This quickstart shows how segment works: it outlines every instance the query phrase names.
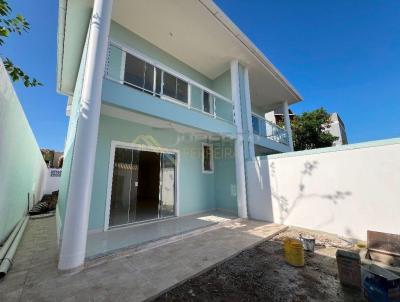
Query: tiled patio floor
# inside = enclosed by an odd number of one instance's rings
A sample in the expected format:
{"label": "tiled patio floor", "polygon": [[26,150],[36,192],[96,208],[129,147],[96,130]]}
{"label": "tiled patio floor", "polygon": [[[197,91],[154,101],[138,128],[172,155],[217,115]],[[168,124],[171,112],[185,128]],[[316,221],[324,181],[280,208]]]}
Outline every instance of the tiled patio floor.
{"label": "tiled patio floor", "polygon": [[86,258],[94,258],[108,253],[114,251],[123,249],[129,247],[129,248],[151,242],[157,241],[161,239],[183,235],[187,233],[206,228],[221,223],[225,223],[238,218],[231,215],[218,211],[213,211],[200,214],[172,218],[164,220],[116,228],[103,232],[103,231],[90,234],[88,236]]}
{"label": "tiled patio floor", "polygon": [[150,298],[195,275],[255,244],[270,237],[284,228],[280,225],[253,221],[233,221],[218,229],[214,230],[125,257],[108,261],[73,275],[62,275],[57,272],[57,252],[55,217],[44,219],[30,220],[15,259],[15,263],[12,269],[0,283],[0,301],[119,301],[140,301]]}

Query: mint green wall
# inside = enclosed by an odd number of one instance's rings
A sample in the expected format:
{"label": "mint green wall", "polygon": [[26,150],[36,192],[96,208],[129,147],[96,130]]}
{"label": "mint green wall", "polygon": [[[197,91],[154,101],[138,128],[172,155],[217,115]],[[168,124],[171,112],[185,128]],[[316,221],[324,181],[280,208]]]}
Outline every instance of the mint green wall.
{"label": "mint green wall", "polygon": [[214,148],[215,182],[215,192],[216,208],[226,210],[231,213],[237,215],[237,209],[235,168],[234,147],[234,142],[231,140],[227,140],[225,139],[220,142],[213,144]]}
{"label": "mint green wall", "polygon": [[207,87],[211,87],[212,84],[210,79],[174,57],[132,32],[115,22],[112,22],[110,32],[110,39],[111,39],[128,46],[157,61],[184,75],[197,82]]}
{"label": "mint green wall", "polygon": [[[100,121],[99,135],[96,156],[95,172],[93,184],[91,208],[90,212],[89,229],[102,229],[104,225],[108,180],[108,172],[110,156],[111,141],[134,142],[143,144],[142,136],[151,136],[161,147],[179,150],[180,154],[179,161],[179,173],[180,215],[184,215],[221,207],[232,209],[236,208],[229,202],[237,202],[228,196],[226,201],[219,190],[218,192],[219,196],[217,205],[215,193],[216,174],[202,174],[201,161],[201,137],[194,138],[190,135],[180,134],[171,129],[159,129],[115,118],[108,116],[102,115]],[[221,180],[218,182],[223,185],[227,180]],[[230,169],[229,164],[225,165]]]}
{"label": "mint green wall", "polygon": [[86,62],[87,46],[87,41],[86,41],[79,70],[76,84],[71,107],[70,116],[67,134],[64,151],[64,157],[62,173],[60,181],[59,195],[58,199],[57,208],[58,216],[57,223],[57,227],[58,235],[60,235],[65,216],[67,198],[69,185],[70,173],[72,162],[74,147],[76,131],[79,120],[79,115],[81,96],[84,74],[84,70]]}
{"label": "mint green wall", "polygon": [[232,92],[231,89],[231,80],[230,71],[229,69],[223,73],[215,79],[212,82],[212,84],[211,89],[225,97],[229,99],[231,99]]}
{"label": "mint green wall", "polygon": [[236,136],[236,128],[233,123],[211,118],[207,115],[194,110],[190,110],[184,106],[167,101],[161,99],[132,88],[128,86],[120,84],[110,80],[105,79],[103,82],[103,88],[102,97],[103,103],[110,104],[125,109],[132,110],[166,120],[174,121],[180,124],[203,130],[204,131],[218,133],[223,133],[227,135]]}
{"label": "mint green wall", "polygon": [[[47,175],[47,168],[34,135],[7,73],[0,58],[0,170],[0,244],[12,230],[16,224],[25,214],[28,208],[28,193],[30,194],[31,204],[41,199],[45,182]],[[33,194],[35,198],[33,201]]]}

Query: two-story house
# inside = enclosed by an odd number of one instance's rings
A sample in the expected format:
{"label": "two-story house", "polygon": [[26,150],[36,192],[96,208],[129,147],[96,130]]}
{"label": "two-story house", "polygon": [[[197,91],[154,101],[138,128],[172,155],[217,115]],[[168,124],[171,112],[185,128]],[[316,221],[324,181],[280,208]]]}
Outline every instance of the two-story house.
{"label": "two-story house", "polygon": [[[114,230],[122,229],[126,232],[141,232],[134,226],[219,209],[237,217],[247,218],[245,162],[260,154],[292,151],[292,146],[288,106],[301,100],[299,94],[257,48],[211,0],[60,0],[58,34],[58,91],[68,97],[68,109],[69,123],[57,214],[60,248],[59,270],[69,270],[81,267],[88,255],[87,240],[91,234],[100,234],[110,239],[115,249],[124,246],[124,236]],[[266,121],[263,114],[279,107],[285,114],[285,129]]]}

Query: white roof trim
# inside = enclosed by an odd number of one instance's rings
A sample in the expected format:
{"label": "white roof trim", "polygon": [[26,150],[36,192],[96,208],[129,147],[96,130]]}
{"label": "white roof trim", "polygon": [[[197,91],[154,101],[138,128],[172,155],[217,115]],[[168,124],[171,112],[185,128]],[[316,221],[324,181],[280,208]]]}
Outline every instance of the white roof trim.
{"label": "white roof trim", "polygon": [[301,95],[299,93],[288,81],[273,65],[265,56],[255,45],[225,14],[212,0],[197,0],[206,7],[223,26],[245,46],[255,57],[260,63],[264,65],[267,70],[272,73],[275,78],[287,89],[295,98],[302,99]]}

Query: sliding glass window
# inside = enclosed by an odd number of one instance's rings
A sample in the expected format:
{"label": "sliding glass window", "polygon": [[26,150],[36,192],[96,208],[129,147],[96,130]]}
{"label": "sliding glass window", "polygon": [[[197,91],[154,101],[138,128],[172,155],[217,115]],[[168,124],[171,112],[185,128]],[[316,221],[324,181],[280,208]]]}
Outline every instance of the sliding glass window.
{"label": "sliding glass window", "polygon": [[161,70],[150,64],[132,55],[127,53],[125,63],[125,68],[124,83],[127,85],[144,92],[156,95],[160,95],[161,80]]}
{"label": "sliding glass window", "polygon": [[158,96],[164,95],[184,103],[188,103],[189,86],[188,83],[144,61],[126,52],[124,80],[125,84],[141,91]]}
{"label": "sliding glass window", "polygon": [[164,72],[164,85],[163,94],[167,96],[182,102],[184,103],[188,103],[188,83],[166,72]]}

